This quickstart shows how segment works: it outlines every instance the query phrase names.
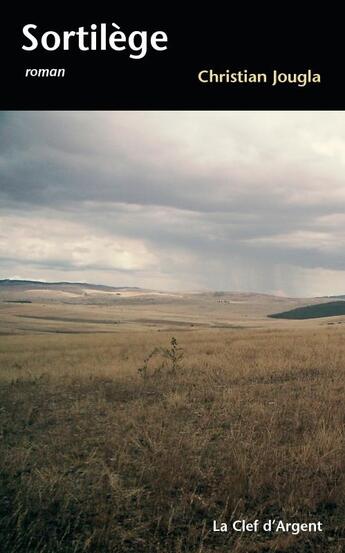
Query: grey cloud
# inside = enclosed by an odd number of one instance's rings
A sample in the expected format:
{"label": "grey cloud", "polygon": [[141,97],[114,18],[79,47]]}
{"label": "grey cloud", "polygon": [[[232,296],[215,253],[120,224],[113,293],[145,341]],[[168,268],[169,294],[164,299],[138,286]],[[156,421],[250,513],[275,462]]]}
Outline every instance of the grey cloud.
{"label": "grey cloud", "polygon": [[[50,272],[77,271],[87,280],[93,278],[111,283],[125,272],[132,284],[143,285],[140,280],[169,287],[192,288],[197,286],[268,291],[280,290],[305,296],[310,290],[323,289],[324,293],[345,292],[339,288],[341,272],[345,270],[343,251],[345,191],[343,179],[345,160],[345,114],[317,112],[189,112],[90,112],[17,113],[7,112],[0,118],[0,196],[2,217],[9,219],[0,236],[0,252],[3,271],[9,270],[9,264],[21,272]],[[12,242],[22,242],[22,248],[10,253]],[[85,236],[73,241],[70,235],[77,232]],[[49,231],[51,218],[55,220],[53,237]],[[15,236],[8,231],[11,225],[19,229]],[[85,254],[78,254],[78,246]]]}

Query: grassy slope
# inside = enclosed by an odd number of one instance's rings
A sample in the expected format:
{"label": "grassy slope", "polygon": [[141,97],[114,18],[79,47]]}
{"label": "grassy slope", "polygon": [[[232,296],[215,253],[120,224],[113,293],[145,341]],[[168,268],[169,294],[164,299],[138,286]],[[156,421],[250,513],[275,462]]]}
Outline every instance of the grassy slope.
{"label": "grassy slope", "polygon": [[[150,332],[91,336],[17,336],[2,338],[0,354],[1,371],[0,402],[1,439],[0,540],[6,553],[157,552],[165,553],[218,551],[244,553],[264,551],[301,552],[314,551],[339,553],[343,550],[345,491],[345,342],[341,329],[300,331],[218,331],[180,332],[175,335],[185,352],[182,370],[176,375],[142,379],[136,372],[146,354],[156,345],[168,345],[171,334]],[[269,535],[211,534],[212,518],[228,521],[231,517],[253,519],[279,518],[302,521],[321,520],[327,530],[321,535]]]}
{"label": "grassy slope", "polygon": [[335,301],[326,303],[306,306],[297,308],[287,311],[273,314],[269,315],[270,318],[287,319],[303,319],[318,318],[345,315],[345,301]]}

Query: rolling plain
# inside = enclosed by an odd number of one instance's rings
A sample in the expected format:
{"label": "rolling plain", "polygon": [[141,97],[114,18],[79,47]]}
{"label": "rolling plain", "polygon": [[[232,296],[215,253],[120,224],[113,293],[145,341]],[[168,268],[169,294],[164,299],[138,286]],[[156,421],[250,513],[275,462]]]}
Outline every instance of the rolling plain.
{"label": "rolling plain", "polygon": [[[0,454],[1,475],[0,498],[0,540],[6,553],[157,552],[165,553],[256,552],[343,552],[345,547],[345,364],[344,315],[300,320],[269,318],[271,314],[330,302],[330,298],[293,298],[232,292],[161,292],[131,288],[115,288],[78,284],[17,283],[2,281],[0,288]],[[241,519],[248,521],[282,520],[286,523],[322,523],[322,532],[213,532],[213,520],[230,522]]]}

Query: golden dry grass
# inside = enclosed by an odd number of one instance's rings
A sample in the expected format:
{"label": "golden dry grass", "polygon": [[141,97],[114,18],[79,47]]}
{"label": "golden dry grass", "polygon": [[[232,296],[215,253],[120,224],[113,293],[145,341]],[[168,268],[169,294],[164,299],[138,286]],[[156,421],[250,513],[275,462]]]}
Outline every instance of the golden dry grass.
{"label": "golden dry grass", "polygon": [[[146,355],[156,346],[168,347],[172,333],[146,331],[91,335],[6,336],[2,338],[0,350],[1,438],[1,539],[5,553],[158,552],[162,553],[211,552],[344,552],[345,475],[345,337],[341,327],[292,329],[178,331],[174,333],[185,354],[181,368],[176,375],[162,374],[153,378],[142,379],[137,371]],[[320,534],[216,534],[212,532],[212,519],[227,521],[243,518],[248,520],[273,518],[288,521],[322,521],[325,531]]]}

